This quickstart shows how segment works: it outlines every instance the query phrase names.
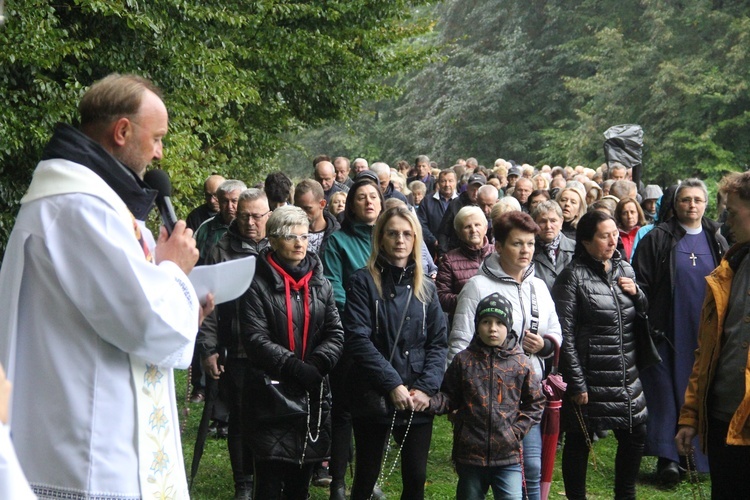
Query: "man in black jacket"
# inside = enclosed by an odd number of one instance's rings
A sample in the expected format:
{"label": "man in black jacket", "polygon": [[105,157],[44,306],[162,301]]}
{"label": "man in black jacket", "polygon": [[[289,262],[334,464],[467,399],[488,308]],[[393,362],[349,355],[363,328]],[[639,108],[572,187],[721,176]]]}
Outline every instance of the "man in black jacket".
{"label": "man in black jacket", "polygon": [[307,215],[310,222],[308,244],[308,250],[318,254],[329,236],[335,231],[340,229],[340,224],[336,219],[329,211],[325,209],[327,204],[324,195],[323,187],[317,181],[310,179],[305,179],[296,185],[294,195],[294,205],[303,209]]}
{"label": "man in black jacket", "polygon": [[430,162],[428,157],[424,155],[421,155],[416,158],[415,165],[417,172],[417,174],[407,179],[407,184],[417,180],[418,180],[424,183],[426,187],[426,195],[429,196],[434,192],[436,184],[436,179],[432,176]]}
{"label": "man in black jacket", "polygon": [[457,179],[454,169],[445,169],[440,172],[437,182],[437,189],[434,194],[430,194],[429,190],[419,206],[416,210],[423,232],[423,237],[426,244],[433,256],[437,255],[438,243],[437,234],[443,217],[451,201],[459,196],[456,192]]}
{"label": "man in black jacket", "polygon": [[[199,332],[196,347],[201,356],[203,367],[207,376],[220,381],[220,393],[228,398],[229,412],[228,446],[235,485],[235,499],[250,499],[252,495],[252,482],[253,466],[252,455],[248,447],[242,444],[242,394],[248,362],[246,354],[239,337],[239,310],[240,298],[233,301],[221,304],[205,320]],[[237,215],[224,235],[210,252],[206,264],[213,264],[258,255],[261,250],[268,246],[266,235],[266,224],[270,211],[266,195],[260,189],[247,189],[240,194],[237,209]],[[224,365],[220,364],[220,354],[224,350],[227,356]]]}
{"label": "man in black jacket", "polygon": [[226,180],[222,175],[213,174],[208,177],[204,183],[203,187],[205,202],[191,211],[186,219],[187,226],[195,232],[203,222],[218,214],[219,210],[219,201],[217,195],[218,186]]}
{"label": "man in black jacket", "polygon": [[468,178],[467,189],[457,198],[451,201],[441,221],[437,235],[440,254],[444,254],[453,249],[459,247],[459,240],[454,228],[454,219],[459,210],[465,206],[472,205],[477,205],[477,192],[481,186],[486,185],[486,178],[481,174],[473,174]]}

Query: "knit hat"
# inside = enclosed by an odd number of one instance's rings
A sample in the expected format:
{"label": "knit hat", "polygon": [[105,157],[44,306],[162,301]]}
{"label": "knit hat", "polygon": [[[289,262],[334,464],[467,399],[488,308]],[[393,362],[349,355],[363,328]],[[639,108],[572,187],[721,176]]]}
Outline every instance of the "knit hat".
{"label": "knit hat", "polygon": [[485,297],[478,303],[475,316],[475,329],[483,318],[487,316],[493,316],[497,318],[506,326],[509,336],[512,330],[513,321],[512,316],[513,307],[508,299],[496,292]]}

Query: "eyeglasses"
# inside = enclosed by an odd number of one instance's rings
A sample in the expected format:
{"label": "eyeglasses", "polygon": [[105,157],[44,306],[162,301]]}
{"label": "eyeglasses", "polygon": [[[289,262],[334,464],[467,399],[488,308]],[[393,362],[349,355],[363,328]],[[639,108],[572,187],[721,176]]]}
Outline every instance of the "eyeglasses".
{"label": "eyeglasses", "polygon": [[270,209],[268,212],[261,214],[252,214],[242,213],[236,216],[240,221],[247,222],[251,218],[256,222],[260,220],[271,212]]}
{"label": "eyeglasses", "polygon": [[309,238],[309,234],[299,234],[301,235],[293,234],[287,234],[283,235],[274,235],[274,237],[279,238],[287,242],[294,242],[298,241],[303,242],[307,242]]}
{"label": "eyeglasses", "polygon": [[679,203],[684,204],[689,204],[692,202],[697,205],[701,205],[707,202],[706,201],[705,199],[699,198],[687,197],[683,197],[678,200]]}
{"label": "eyeglasses", "polygon": [[211,193],[205,192],[204,195],[205,199],[208,200],[213,200],[218,199],[216,194],[215,193]]}
{"label": "eyeglasses", "polygon": [[410,231],[401,232],[394,230],[385,230],[385,236],[390,239],[396,240],[402,237],[407,241],[410,241],[414,239],[414,233]]}

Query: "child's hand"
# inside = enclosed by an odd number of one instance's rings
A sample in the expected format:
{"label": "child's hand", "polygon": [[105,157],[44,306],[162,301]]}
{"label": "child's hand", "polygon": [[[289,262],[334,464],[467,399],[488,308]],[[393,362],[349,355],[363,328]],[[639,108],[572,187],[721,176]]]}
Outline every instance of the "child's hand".
{"label": "child's hand", "polygon": [[430,397],[423,392],[417,389],[412,389],[410,392],[411,398],[412,396],[413,407],[415,411],[424,411],[429,409],[430,403]]}

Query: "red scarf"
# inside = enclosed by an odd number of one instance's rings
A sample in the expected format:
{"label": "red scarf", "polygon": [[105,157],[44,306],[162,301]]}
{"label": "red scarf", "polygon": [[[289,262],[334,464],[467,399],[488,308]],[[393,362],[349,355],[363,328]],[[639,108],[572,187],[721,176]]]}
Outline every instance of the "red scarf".
{"label": "red scarf", "polygon": [[303,344],[300,359],[304,360],[305,353],[307,349],[307,343],[310,317],[309,302],[309,282],[313,273],[312,269],[298,281],[294,280],[275,260],[270,253],[267,259],[270,265],[284,278],[286,307],[287,311],[287,329],[289,348],[293,353],[295,350],[295,341],[293,323],[291,299],[291,290],[299,292],[301,288],[303,292],[304,324],[302,335]]}

